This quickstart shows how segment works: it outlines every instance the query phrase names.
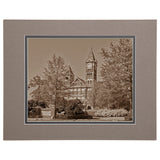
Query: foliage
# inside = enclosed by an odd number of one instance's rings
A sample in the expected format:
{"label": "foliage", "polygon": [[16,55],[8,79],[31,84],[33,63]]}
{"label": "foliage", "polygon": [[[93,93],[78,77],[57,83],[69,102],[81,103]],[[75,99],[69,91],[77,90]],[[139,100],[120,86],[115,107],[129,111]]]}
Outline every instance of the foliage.
{"label": "foliage", "polygon": [[37,75],[31,79],[29,83],[28,88],[33,87],[34,87],[41,84],[41,77]]}
{"label": "foliage", "polygon": [[34,107],[38,106],[38,101],[33,100],[29,100],[28,103],[28,107]]}
{"label": "foliage", "polygon": [[128,115],[128,111],[127,111],[124,109],[100,109],[102,110],[97,110],[99,111],[95,112],[95,116],[100,117],[124,117]]}
{"label": "foliage", "polygon": [[44,101],[40,101],[38,102],[38,106],[39,106],[43,108],[47,108],[48,106],[46,102]]}
{"label": "foliage", "polygon": [[103,87],[103,83],[101,82],[95,82],[94,85],[94,87],[88,97],[89,97],[88,100],[90,104],[94,104],[93,105],[94,110],[96,108],[105,108],[106,106],[107,103],[108,105],[108,99],[106,99],[106,95],[107,96],[105,91]]}
{"label": "foliage", "polygon": [[103,96],[96,97],[98,103],[103,103],[102,105],[103,107],[103,104],[107,105],[107,108],[115,109],[120,108],[124,108],[128,110],[132,109],[132,102],[131,104],[132,98],[132,50],[133,52],[132,44],[132,40],[130,39],[121,39],[116,43],[111,43],[109,48],[103,49],[102,50],[101,54],[104,60],[101,69],[101,75],[103,79],[103,83],[99,94]]}
{"label": "foliage", "polygon": [[49,86],[50,92],[53,92],[53,94],[62,94],[61,91],[61,90],[66,88],[65,83],[65,79],[67,75],[66,76],[67,70],[67,68],[62,57],[56,57],[54,54],[51,61],[50,59],[48,62],[48,66],[45,68],[44,69],[44,75],[47,81]]}
{"label": "foliage", "polygon": [[128,114],[125,118],[126,121],[131,121],[132,119],[132,114],[133,116],[132,111],[131,109]]}
{"label": "foliage", "polygon": [[42,77],[38,76],[33,77],[30,81],[28,88],[34,87],[38,87],[31,93],[33,99],[37,101],[42,101],[49,105],[50,104],[54,104],[56,107],[57,112],[59,112],[59,107],[62,107],[62,104],[64,100],[64,97],[68,95],[68,93],[63,91],[66,89],[66,80],[65,82],[67,75],[67,68],[62,57],[58,56],[57,58],[56,55],[53,55],[52,59],[48,61],[48,65],[44,69],[43,76],[43,80]]}
{"label": "foliage", "polygon": [[67,68],[62,57],[58,56],[57,58],[56,55],[53,55],[52,59],[48,61],[48,65],[45,69],[44,67],[44,76],[47,81],[48,87],[48,94],[52,96],[51,99],[51,103],[54,103],[56,110],[55,115],[58,110],[63,104],[60,104],[61,100],[65,101],[64,100],[64,97],[68,95],[66,94],[68,93],[64,92],[67,87],[66,86],[65,80],[67,76]]}
{"label": "foliage", "polygon": [[31,118],[42,118],[41,108],[39,107],[28,107],[28,117]]}
{"label": "foliage", "polygon": [[57,99],[57,105],[58,107],[56,109],[56,113],[60,113],[65,111],[65,107],[66,107],[68,102],[67,101],[66,99],[59,97]]}
{"label": "foliage", "polygon": [[91,116],[89,116],[86,111],[83,111],[84,107],[81,101],[77,99],[76,100],[72,100],[68,101],[67,105],[65,109],[65,115],[67,119],[89,119],[93,117]]}
{"label": "foliage", "polygon": [[28,107],[33,107],[31,108],[39,106],[40,107],[45,108],[49,106],[45,103],[47,102],[42,101],[32,100],[34,99],[28,101]]}
{"label": "foliage", "polygon": [[47,103],[47,104],[49,103],[51,98],[50,97],[48,92],[49,86],[48,88],[48,84],[47,82],[44,78],[43,81],[41,77],[37,75],[38,76],[33,77],[30,81],[28,87],[29,88],[33,88],[31,87],[36,88],[30,93],[33,99],[37,101],[43,101]]}

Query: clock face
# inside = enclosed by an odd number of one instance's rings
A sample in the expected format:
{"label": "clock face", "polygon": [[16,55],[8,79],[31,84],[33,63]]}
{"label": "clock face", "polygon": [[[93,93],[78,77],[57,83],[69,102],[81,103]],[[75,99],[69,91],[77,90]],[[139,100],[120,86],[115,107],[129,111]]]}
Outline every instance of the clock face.
{"label": "clock face", "polygon": [[92,63],[88,63],[87,66],[88,69],[92,69]]}

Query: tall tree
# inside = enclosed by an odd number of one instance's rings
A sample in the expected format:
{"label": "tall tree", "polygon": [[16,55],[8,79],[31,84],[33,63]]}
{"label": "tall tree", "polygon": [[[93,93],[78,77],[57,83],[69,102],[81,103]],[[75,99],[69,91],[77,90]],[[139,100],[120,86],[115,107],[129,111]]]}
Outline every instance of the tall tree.
{"label": "tall tree", "polygon": [[55,112],[54,118],[56,115],[56,110],[57,108],[57,111],[59,106],[66,96],[68,96],[67,87],[66,83],[68,76],[68,69],[66,66],[62,57],[56,57],[56,55],[53,55],[52,59],[48,61],[48,65],[44,69],[43,76],[43,80],[40,76],[36,76],[31,79],[29,83],[28,88],[35,87],[35,88],[31,93],[33,99],[39,101],[43,101],[47,103],[48,104],[54,104],[55,111],[54,114]]}
{"label": "tall tree", "polygon": [[88,99],[87,99],[89,103],[90,104],[92,104],[90,105],[94,107],[92,108],[102,108],[100,109],[108,107],[107,104],[108,106],[108,98],[105,97],[108,97],[107,91],[104,89],[104,85],[103,82],[96,82],[95,81],[94,86],[91,91],[90,93],[89,91]]}
{"label": "tall tree", "polygon": [[43,79],[39,76],[38,75],[34,77],[30,80],[30,81],[28,85],[28,89],[33,88],[33,91],[30,93],[33,99],[39,102],[42,101],[47,103],[48,104],[50,99],[49,97],[48,90],[48,86],[47,81]]}
{"label": "tall tree", "polygon": [[[48,89],[49,93],[53,99],[55,108],[55,110],[57,106],[60,98],[62,98],[62,99],[66,96],[67,92],[65,92],[66,88],[66,82],[67,72],[67,68],[62,57],[58,56],[57,58],[56,55],[53,55],[52,59],[48,61],[48,65],[45,69],[44,67],[44,73],[43,71],[46,81],[47,79],[48,87],[49,87]],[[56,110],[55,113],[54,118],[56,115]]]}
{"label": "tall tree", "polygon": [[128,111],[132,106],[131,100],[132,102],[132,59],[133,45],[132,39],[121,39],[116,43],[111,43],[109,48],[104,49],[103,47],[101,54],[104,60],[102,66],[101,71],[101,75],[103,79],[103,92],[105,92],[106,96],[103,100],[107,102],[108,102],[108,106],[112,108],[116,108],[127,107]]}

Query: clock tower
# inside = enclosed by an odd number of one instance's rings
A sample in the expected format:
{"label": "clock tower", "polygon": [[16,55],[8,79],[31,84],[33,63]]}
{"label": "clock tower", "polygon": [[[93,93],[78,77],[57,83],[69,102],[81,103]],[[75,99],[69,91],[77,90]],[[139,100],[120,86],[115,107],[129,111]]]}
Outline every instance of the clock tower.
{"label": "clock tower", "polygon": [[86,61],[86,80],[87,86],[92,87],[94,86],[94,84],[97,80],[97,62],[94,55],[92,48],[89,53],[89,55]]}

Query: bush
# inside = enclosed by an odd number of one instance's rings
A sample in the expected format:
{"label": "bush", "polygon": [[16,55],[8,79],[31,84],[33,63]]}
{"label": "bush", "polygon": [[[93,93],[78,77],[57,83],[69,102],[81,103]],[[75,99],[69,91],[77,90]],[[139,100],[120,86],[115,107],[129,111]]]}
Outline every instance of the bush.
{"label": "bush", "polygon": [[103,109],[99,110],[96,112],[95,111],[95,116],[98,117],[124,117],[128,115],[128,111],[124,109],[104,109],[102,110]]}
{"label": "bush", "polygon": [[42,118],[41,108],[39,107],[28,107],[28,117],[31,118]]}
{"label": "bush", "polygon": [[38,101],[38,106],[39,106],[43,108],[47,108],[48,106],[46,102],[42,101]]}
{"label": "bush", "polygon": [[28,107],[35,107],[39,106],[43,108],[47,108],[48,107],[47,103],[43,101],[33,100],[29,100],[28,103]]}
{"label": "bush", "polygon": [[56,113],[60,113],[65,111],[66,105],[67,107],[68,101],[66,99],[62,98],[58,98],[57,100]]}
{"label": "bush", "polygon": [[72,100],[68,101],[67,106],[65,108],[65,118],[70,119],[90,119],[93,117],[89,115],[88,114],[88,113],[84,111],[83,112],[84,106],[81,101],[77,99],[78,100]]}
{"label": "bush", "polygon": [[38,105],[38,101],[34,100],[28,100],[28,107],[36,107]]}
{"label": "bush", "polygon": [[131,121],[132,119],[132,109],[131,112],[130,110],[128,114],[125,118],[126,121]]}
{"label": "bush", "polygon": [[56,108],[56,113],[59,113],[64,112],[65,108],[64,106],[59,106],[57,107]]}

